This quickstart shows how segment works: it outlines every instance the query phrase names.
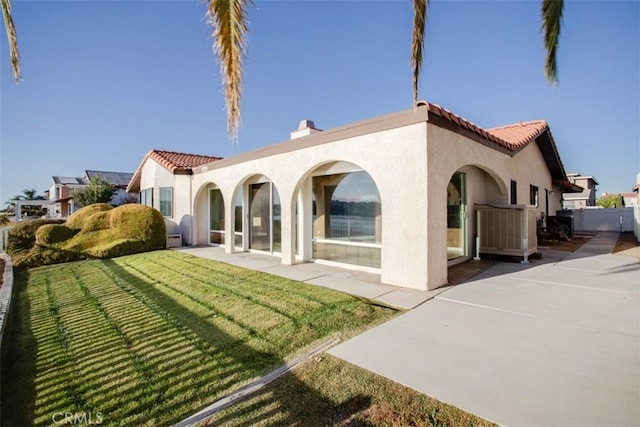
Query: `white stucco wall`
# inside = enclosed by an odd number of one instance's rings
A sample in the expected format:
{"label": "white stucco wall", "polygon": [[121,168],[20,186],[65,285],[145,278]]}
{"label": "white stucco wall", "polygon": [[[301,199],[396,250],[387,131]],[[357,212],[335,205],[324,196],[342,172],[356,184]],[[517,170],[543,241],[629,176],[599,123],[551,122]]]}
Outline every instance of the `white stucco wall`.
{"label": "white stucco wall", "polygon": [[[225,212],[225,251],[234,253],[234,208],[237,193],[242,187],[247,201],[247,183],[258,179],[271,181],[277,189],[281,202],[281,257],[284,264],[296,263],[295,244],[295,208],[299,196],[310,205],[310,176],[318,167],[334,162],[348,162],[365,170],[377,185],[382,207],[381,234],[381,282],[419,289],[432,289],[447,284],[447,185],[456,170],[466,173],[468,210],[466,239],[469,257],[473,255],[475,224],[475,204],[508,204],[510,179],[518,181],[518,203],[529,203],[529,184],[538,185],[540,201],[539,212],[543,212],[545,189],[555,191],[550,197],[550,215],[558,208],[560,191],[552,186],[552,179],[536,143],[531,144],[513,157],[505,153],[423,120],[386,129],[364,132],[356,126],[331,133],[332,138],[316,144],[306,143],[319,140],[318,134],[292,141],[283,149],[266,149],[216,162],[204,168],[197,167],[194,175],[174,175],[150,158],[142,166],[140,189],[154,187],[154,206],[159,209],[159,187],[174,187],[173,218],[166,218],[168,233],[180,232],[188,244],[207,244],[209,240],[208,189],[219,188],[224,198]],[[303,209],[301,221],[309,227],[302,235],[303,259],[309,259],[311,254],[310,209]],[[248,215],[245,209],[245,239],[247,235]],[[295,149],[295,143],[300,143],[301,149]]]}
{"label": "white stucco wall", "polygon": [[[382,239],[381,280],[386,283],[423,289],[427,288],[426,251],[426,209],[427,191],[424,180],[426,173],[426,125],[424,122],[380,132],[352,137],[337,141],[226,166],[223,160],[207,171],[193,176],[193,189],[196,196],[193,208],[199,218],[208,214],[206,191],[213,184],[220,188],[225,202],[225,241],[230,242],[233,236],[232,213],[237,189],[250,178],[260,174],[266,177],[276,186],[282,204],[282,263],[289,264],[295,263],[295,205],[299,190],[316,167],[330,162],[345,161],[357,165],[370,174],[379,189],[382,205]],[[208,230],[207,223],[198,219],[194,224],[194,234],[200,244],[206,242]],[[232,245],[226,245],[227,252],[233,251]]]}
{"label": "white stucco wall", "polygon": [[175,175],[154,160],[150,158],[144,163],[141,169],[140,191],[149,188],[153,188],[153,207],[160,210],[160,187],[173,187],[173,215],[170,217],[165,217],[165,223],[167,227],[167,233],[182,233],[184,243],[190,244],[191,226],[191,176],[187,175]]}
{"label": "white stucco wall", "polygon": [[549,190],[549,215],[555,215],[557,210],[561,208],[561,191],[558,187],[553,185],[552,177],[547,167],[539,147],[536,143],[531,143],[514,156],[510,169],[511,179],[517,180],[518,192],[518,204],[529,204],[530,200],[530,185],[534,185],[538,187],[539,193],[539,202],[536,211],[536,218],[541,218],[541,214],[545,212],[546,208],[545,201],[545,190]]}

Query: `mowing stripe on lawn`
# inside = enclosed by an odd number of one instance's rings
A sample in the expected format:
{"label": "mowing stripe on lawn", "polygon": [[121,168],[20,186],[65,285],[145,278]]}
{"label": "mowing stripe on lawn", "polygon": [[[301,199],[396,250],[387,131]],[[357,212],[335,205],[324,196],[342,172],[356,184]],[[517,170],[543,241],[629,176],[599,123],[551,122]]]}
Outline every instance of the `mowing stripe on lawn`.
{"label": "mowing stripe on lawn", "polygon": [[[226,294],[231,295],[245,299],[256,305],[272,311],[280,315],[289,319],[293,319],[293,316],[273,306],[268,302],[264,301],[245,292],[240,292],[227,286],[222,286],[217,280],[212,280],[211,275],[212,271],[208,271],[208,275],[199,274],[195,271],[186,271],[162,265],[164,266],[158,266],[164,271],[170,271],[179,276],[187,277],[196,281],[195,283],[191,281],[189,283],[190,287],[196,284],[210,288],[213,287],[224,292]],[[122,263],[133,270],[140,271],[140,270],[124,262]],[[255,294],[260,294],[260,290],[256,290]],[[156,279],[150,276],[147,276],[152,280]],[[164,280],[158,282],[165,284]]]}
{"label": "mowing stripe on lawn", "polygon": [[[225,310],[220,306],[218,298],[211,292],[207,293],[197,287],[200,285],[211,289],[211,285],[205,284],[194,284],[191,286],[190,293],[174,285],[171,285],[167,282],[159,280],[148,274],[142,272],[138,269],[125,263],[122,264],[144,277],[152,281],[152,283],[165,289],[168,295],[173,295],[176,300],[185,300],[195,305],[194,311],[200,314],[203,319],[208,316],[219,317],[244,329],[248,337],[257,337],[271,342],[269,333],[274,327],[287,321],[296,325],[298,320],[289,315],[283,316],[278,322],[276,318],[267,322],[252,322],[259,325],[259,329],[253,327],[248,323],[239,319],[237,315],[231,314],[229,309]],[[251,320],[259,316],[262,309],[264,309],[262,305],[255,306],[254,302],[242,298],[240,302],[235,304],[234,308],[236,313],[251,313],[252,317],[244,316]],[[214,302],[209,301],[213,296]],[[196,297],[191,293],[195,293]]]}
{"label": "mowing stripe on lawn", "polygon": [[[287,310],[291,308],[288,304],[297,304],[302,303],[306,306],[311,302],[320,306],[327,306],[333,303],[343,301],[347,295],[333,291],[326,292],[322,287],[317,291],[312,287],[297,281],[286,279],[263,272],[248,270],[228,264],[201,258],[169,250],[166,259],[178,260],[182,263],[205,271],[206,274],[212,277],[225,275],[216,279],[231,279],[234,285],[238,285],[242,288],[249,288],[249,291],[262,295],[271,290],[285,291],[280,297],[272,302],[285,302]],[[224,272],[211,267],[223,266],[228,272]],[[242,280],[238,281],[237,273],[242,273]],[[321,299],[316,296],[319,292],[325,298]],[[294,296],[300,297],[296,299],[290,299]],[[265,281],[265,277],[273,280]]]}

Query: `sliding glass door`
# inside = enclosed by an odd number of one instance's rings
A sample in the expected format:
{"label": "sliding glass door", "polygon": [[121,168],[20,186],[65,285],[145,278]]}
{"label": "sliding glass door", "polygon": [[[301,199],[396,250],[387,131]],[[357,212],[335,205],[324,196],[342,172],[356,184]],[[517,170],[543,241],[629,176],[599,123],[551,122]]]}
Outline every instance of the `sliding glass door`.
{"label": "sliding glass door", "polygon": [[447,259],[451,260],[467,256],[466,245],[466,177],[464,173],[460,172],[456,172],[452,177],[448,185],[447,192]]}
{"label": "sliding glass door", "polygon": [[220,189],[213,189],[209,191],[209,243],[215,245],[224,245],[224,204],[222,195]]}
{"label": "sliding glass door", "polygon": [[279,196],[275,187],[270,181],[263,183],[249,184],[249,247],[252,249],[272,253],[281,251],[281,206]]}

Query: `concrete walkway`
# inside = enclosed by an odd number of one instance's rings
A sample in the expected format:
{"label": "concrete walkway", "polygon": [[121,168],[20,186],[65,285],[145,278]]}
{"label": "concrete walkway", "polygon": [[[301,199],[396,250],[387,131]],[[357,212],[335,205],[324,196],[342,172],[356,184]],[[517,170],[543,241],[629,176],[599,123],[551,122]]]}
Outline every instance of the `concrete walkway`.
{"label": "concrete walkway", "polygon": [[303,263],[292,265],[283,265],[279,257],[249,252],[226,254],[223,248],[217,247],[185,247],[176,250],[197,256],[222,262],[241,267],[259,271],[328,288],[371,300],[387,305],[403,309],[412,309],[445,290],[423,291],[398,287],[380,283],[380,275],[344,269],[317,263]]}
{"label": "concrete walkway", "polygon": [[640,264],[637,258],[611,255],[618,233],[601,233],[577,251],[556,262],[540,263],[536,265],[499,264],[467,282],[449,289],[411,311],[335,347],[330,353],[431,396],[500,424],[514,426],[620,426],[640,424],[640,302]]}

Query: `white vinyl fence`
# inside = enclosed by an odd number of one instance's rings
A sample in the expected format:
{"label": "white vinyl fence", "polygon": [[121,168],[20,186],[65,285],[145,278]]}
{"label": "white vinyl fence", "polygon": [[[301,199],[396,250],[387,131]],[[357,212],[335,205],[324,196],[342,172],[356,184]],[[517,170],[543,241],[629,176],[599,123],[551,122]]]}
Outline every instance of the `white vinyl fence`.
{"label": "white vinyl fence", "polygon": [[634,209],[634,231],[636,238],[637,241],[640,242],[640,205],[636,205],[633,209]]}
{"label": "white vinyl fence", "polygon": [[629,232],[635,232],[638,216],[634,217],[634,210],[638,209],[630,206],[623,208],[584,209],[570,210],[573,217],[574,231],[579,232],[583,231],[587,232],[604,231]]}
{"label": "white vinyl fence", "polygon": [[8,235],[9,229],[12,227],[0,227],[0,253],[2,253],[6,252],[7,247]]}

